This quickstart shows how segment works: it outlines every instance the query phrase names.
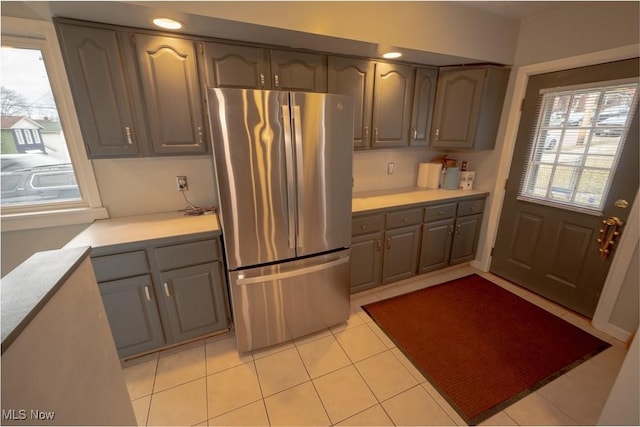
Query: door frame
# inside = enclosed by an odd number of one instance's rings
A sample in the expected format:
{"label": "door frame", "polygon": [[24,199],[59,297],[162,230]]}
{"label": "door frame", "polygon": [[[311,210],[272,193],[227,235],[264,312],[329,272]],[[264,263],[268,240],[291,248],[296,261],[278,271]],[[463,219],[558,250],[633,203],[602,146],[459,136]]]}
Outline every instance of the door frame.
{"label": "door frame", "polygon": [[[539,74],[592,65],[637,57],[640,49],[640,43],[621,47],[539,63],[517,67],[515,75],[509,82],[508,93],[510,102],[503,112],[508,114],[506,124],[502,125],[498,137],[498,144],[503,143],[488,215],[486,232],[481,247],[480,256],[471,264],[483,271],[489,271],[491,260],[491,249],[495,244],[498,226],[505,195],[505,182],[508,177],[521,116],[521,103],[525,96],[529,75]],[[592,322],[593,326],[625,342],[631,338],[633,331],[625,331],[609,322],[618,295],[622,286],[624,278],[629,267],[629,261],[639,237],[638,228],[629,226],[622,235],[616,252],[612,260],[612,265],[604,285]],[[636,195],[630,213],[630,218],[637,218],[640,200],[640,190]],[[627,223],[638,223],[634,219]]]}

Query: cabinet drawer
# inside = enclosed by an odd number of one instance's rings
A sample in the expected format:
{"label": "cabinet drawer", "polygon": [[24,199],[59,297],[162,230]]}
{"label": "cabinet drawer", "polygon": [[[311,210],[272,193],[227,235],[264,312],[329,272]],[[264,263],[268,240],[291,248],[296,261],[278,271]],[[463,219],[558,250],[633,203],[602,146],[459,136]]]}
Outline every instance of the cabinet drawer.
{"label": "cabinet drawer", "polygon": [[102,282],[130,277],[144,274],[149,272],[149,267],[144,249],[138,251],[128,252],[111,255],[101,256],[92,258],[92,265],[98,282]]}
{"label": "cabinet drawer", "polygon": [[407,210],[386,214],[386,225],[388,229],[406,226],[420,224],[422,221],[423,215],[422,208]]}
{"label": "cabinet drawer", "polygon": [[367,216],[353,218],[352,223],[352,236],[382,231],[384,227],[384,215],[380,214],[379,215]]}
{"label": "cabinet drawer", "polygon": [[476,200],[461,202],[458,205],[458,212],[457,216],[459,217],[464,216],[481,213],[483,212],[485,203],[485,199]]}
{"label": "cabinet drawer", "polygon": [[211,239],[202,241],[179,244],[157,248],[155,251],[158,265],[161,270],[167,270],[214,261],[220,259],[220,248],[217,239]]}
{"label": "cabinet drawer", "polygon": [[427,222],[445,219],[454,218],[456,213],[456,206],[455,202],[450,204],[446,204],[427,207],[424,210],[424,222]]}

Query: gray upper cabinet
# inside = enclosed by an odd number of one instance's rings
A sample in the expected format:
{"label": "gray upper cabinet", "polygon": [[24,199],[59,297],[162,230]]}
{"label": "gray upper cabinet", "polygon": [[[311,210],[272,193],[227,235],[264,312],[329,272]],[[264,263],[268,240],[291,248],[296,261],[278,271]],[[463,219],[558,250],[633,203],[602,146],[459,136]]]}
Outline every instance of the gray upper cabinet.
{"label": "gray upper cabinet", "polygon": [[142,111],[137,107],[139,100],[135,99],[138,89],[126,73],[131,67],[127,60],[132,60],[127,39],[123,42],[120,34],[110,29],[90,28],[68,24],[58,24],[57,29],[83,138],[90,158],[129,156],[141,156],[147,152],[146,132],[143,118],[139,115]]}
{"label": "gray upper cabinet", "polygon": [[327,93],[327,73],[326,56],[318,54],[278,50],[270,50],[271,59],[272,89],[281,90],[319,92]]}
{"label": "gray upper cabinet", "polygon": [[416,72],[413,99],[413,103],[409,141],[409,146],[428,146],[429,144],[435,97],[438,73],[436,69],[424,68],[417,68]]}
{"label": "gray upper cabinet", "polygon": [[408,146],[409,129],[411,116],[412,98],[414,83],[414,68],[406,65],[383,63],[376,63],[372,128],[372,148],[380,148]]}
{"label": "gray upper cabinet", "polygon": [[153,151],[157,154],[199,154],[208,152],[208,146],[206,142],[202,100],[199,85],[195,45],[193,41],[177,38],[152,35],[135,34],[134,38],[142,87],[143,98]]}
{"label": "gray upper cabinet", "polygon": [[489,150],[494,148],[496,137],[510,70],[509,68],[493,66],[479,66],[477,67],[453,67],[441,69],[438,80],[432,131],[431,147],[441,149]]}
{"label": "gray upper cabinet", "polygon": [[269,89],[271,88],[271,76],[269,50],[264,48],[207,42],[201,43],[203,55],[205,83],[207,87]]}
{"label": "gray upper cabinet", "polygon": [[370,148],[370,130],[372,115],[372,107],[375,63],[371,61],[364,59],[341,57],[334,57],[330,56],[328,59],[328,92],[341,94],[352,95],[354,100],[354,149]]}

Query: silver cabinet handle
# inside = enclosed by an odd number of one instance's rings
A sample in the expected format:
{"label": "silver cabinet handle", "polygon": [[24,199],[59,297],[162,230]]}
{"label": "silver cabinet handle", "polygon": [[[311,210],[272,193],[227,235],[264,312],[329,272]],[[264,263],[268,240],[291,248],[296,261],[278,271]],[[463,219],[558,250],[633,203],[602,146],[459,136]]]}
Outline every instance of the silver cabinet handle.
{"label": "silver cabinet handle", "polygon": [[151,301],[151,297],[149,289],[149,287],[147,286],[144,287],[145,296],[147,300],[147,301]]}
{"label": "silver cabinet handle", "polygon": [[165,294],[167,297],[171,297],[168,285],[168,283],[166,282],[163,283]]}
{"label": "silver cabinet handle", "polygon": [[461,225],[460,227],[459,223],[456,227],[456,229],[455,234],[460,234]]}
{"label": "silver cabinet handle", "polygon": [[365,126],[363,130],[363,139],[368,139],[369,135],[369,130],[368,126]]}
{"label": "silver cabinet handle", "polygon": [[386,249],[391,249],[391,239],[389,238],[387,238],[386,243]]}
{"label": "silver cabinet handle", "polygon": [[435,134],[435,136],[436,142],[439,138],[439,129],[436,129]]}
{"label": "silver cabinet handle", "polygon": [[449,225],[448,228],[448,234],[451,234],[449,235],[453,234],[453,225]]}
{"label": "silver cabinet handle", "polygon": [[198,126],[197,130],[198,138],[198,145],[202,145],[203,143],[203,137],[204,135],[203,128],[202,126]]}
{"label": "silver cabinet handle", "polygon": [[275,88],[279,88],[279,78],[278,74],[275,74],[274,77],[274,82]]}
{"label": "silver cabinet handle", "polygon": [[413,130],[413,140],[416,140],[417,138],[417,130],[415,127]]}
{"label": "silver cabinet handle", "polygon": [[377,127],[375,128],[374,129],[374,137],[376,142],[378,141],[379,133],[379,131]]}
{"label": "silver cabinet handle", "polygon": [[380,239],[377,239],[376,242],[376,251],[381,251],[382,247],[382,243]]}
{"label": "silver cabinet handle", "polygon": [[260,87],[263,88],[265,87],[265,77],[264,73],[260,73]]}
{"label": "silver cabinet handle", "polygon": [[125,132],[128,144],[131,145],[133,144],[131,127],[130,126],[126,126],[125,128]]}

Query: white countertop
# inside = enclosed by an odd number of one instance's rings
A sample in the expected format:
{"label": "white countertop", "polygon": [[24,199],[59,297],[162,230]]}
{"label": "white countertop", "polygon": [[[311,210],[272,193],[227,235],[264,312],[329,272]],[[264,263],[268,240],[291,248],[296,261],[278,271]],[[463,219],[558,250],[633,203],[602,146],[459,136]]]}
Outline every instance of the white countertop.
{"label": "white countertop", "polygon": [[399,189],[358,192],[353,194],[352,205],[352,212],[357,213],[379,209],[390,208],[423,203],[439,201],[444,201],[457,198],[482,195],[488,195],[488,192],[477,190],[455,190],[433,189],[426,189],[418,187],[408,187]]}
{"label": "white countertop", "polygon": [[114,218],[96,221],[70,241],[65,247],[90,246],[94,248],[175,237],[210,232],[220,233],[220,227],[215,214],[207,214],[196,216],[185,216],[183,212],[169,212],[161,213]]}

